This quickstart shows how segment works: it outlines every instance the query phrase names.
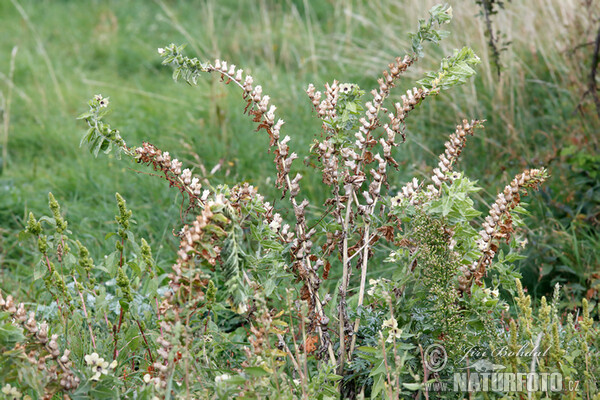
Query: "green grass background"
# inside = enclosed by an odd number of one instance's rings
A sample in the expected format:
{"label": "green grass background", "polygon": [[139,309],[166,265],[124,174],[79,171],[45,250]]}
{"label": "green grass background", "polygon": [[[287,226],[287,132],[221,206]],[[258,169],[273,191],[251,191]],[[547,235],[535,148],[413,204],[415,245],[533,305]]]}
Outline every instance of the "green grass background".
{"label": "green grass background", "polygon": [[[181,198],[163,181],[148,175],[148,169],[103,155],[96,159],[78,146],[86,126],[74,118],[87,109],[87,99],[98,93],[110,97],[112,113],[107,117],[131,146],[147,140],[185,162],[214,183],[248,181],[273,200],[283,214],[290,213],[272,185],[275,171],[267,139],[242,112],[244,104],[238,91],[209,75],[195,88],[172,82],[170,70],[160,65],[157,48],[172,43],[188,43],[187,52],[202,59],[222,58],[250,72],[277,106],[294,151],[303,156],[320,129],[304,91],[311,81],[318,87],[328,81],[354,82],[369,91],[387,64],[409,47],[407,35],[435,2],[410,0],[341,1],[276,0],[133,1],[1,0],[0,5],[0,86],[3,123],[9,117],[8,131],[0,128],[3,157],[0,175],[0,279],[3,289],[35,297],[30,281],[35,259],[29,244],[20,244],[16,238],[29,211],[39,216],[47,213],[47,193],[51,191],[58,199],[73,232],[98,258],[112,246],[103,236],[114,229],[115,191],[123,194],[134,213],[137,234],[148,239],[160,264],[166,267],[173,261],[176,243],[171,230],[179,228]],[[486,129],[469,141],[459,166],[483,186],[478,205],[482,211],[515,174],[528,167],[548,166],[552,176],[541,193],[528,198],[532,214],[528,219],[529,246],[519,264],[531,293],[547,295],[556,281],[566,284],[572,304],[583,295],[598,301],[600,244],[598,234],[600,159],[597,155],[600,124],[589,98],[581,99],[589,78],[591,46],[600,16],[598,1],[526,0],[512,0],[493,20],[507,46],[502,53],[503,72],[498,78],[489,57],[484,24],[474,1],[452,1],[455,19],[447,28],[452,34],[440,47],[427,46],[426,55],[393,93],[395,100],[426,71],[437,69],[441,57],[464,45],[471,46],[482,59],[477,76],[464,86],[427,101],[409,117],[407,140],[396,152],[401,170],[392,174],[391,183],[397,188],[413,176],[428,177],[446,138],[463,118],[487,119]],[[298,161],[294,168],[305,175],[303,193],[317,205],[324,196],[319,175]],[[10,73],[11,52],[17,45],[13,77]],[[212,176],[210,172],[217,163],[223,165]],[[586,162],[577,164],[581,154],[587,155]]]}

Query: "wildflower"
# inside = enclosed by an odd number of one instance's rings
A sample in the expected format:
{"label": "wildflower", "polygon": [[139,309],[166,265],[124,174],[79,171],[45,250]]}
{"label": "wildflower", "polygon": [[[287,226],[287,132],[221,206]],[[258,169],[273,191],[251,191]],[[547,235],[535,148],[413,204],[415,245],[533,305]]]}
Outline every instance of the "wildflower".
{"label": "wildflower", "polygon": [[369,296],[373,296],[375,293],[376,288],[378,283],[379,283],[379,280],[371,279],[370,278],[369,283],[371,286],[371,287],[367,292],[367,293]]}
{"label": "wildflower", "polygon": [[232,377],[228,374],[223,374],[215,377],[215,383],[218,384],[219,384],[230,379]]}
{"label": "wildflower", "polygon": [[386,338],[386,342],[391,343],[396,339],[400,339],[403,333],[402,329],[399,329],[397,320],[392,316],[390,319],[384,321],[382,325],[382,329],[390,328],[389,334],[387,340]]}
{"label": "wildflower", "polygon": [[181,174],[181,178],[184,182],[186,185],[190,185],[192,180],[192,173],[190,169],[187,168],[183,170]]}
{"label": "wildflower", "polygon": [[18,390],[16,387],[12,387],[10,384],[6,384],[2,389],[1,392],[6,395],[7,399],[20,399],[22,395]]}
{"label": "wildflower", "polygon": [[282,220],[282,219],[279,213],[275,213],[273,217],[273,221],[269,224],[269,227],[272,231],[277,232],[281,226]]}
{"label": "wildflower", "polygon": [[173,159],[170,167],[173,173],[177,175],[179,175],[181,174],[181,170],[182,164],[178,159]]}
{"label": "wildflower", "polygon": [[398,327],[398,323],[396,319],[392,316],[391,318],[384,321],[382,325],[382,329],[389,328],[390,328],[394,329]]}
{"label": "wildflower", "polygon": [[109,98],[103,98],[101,94],[98,94],[94,96],[94,99],[98,104],[101,108],[107,107],[109,103]]}
{"label": "wildflower", "polygon": [[210,193],[210,191],[206,189],[202,192],[202,195],[201,199],[202,201],[206,201]]}
{"label": "wildflower", "polygon": [[347,94],[351,92],[354,88],[354,85],[352,84],[346,83],[339,85],[339,89],[342,93]]}
{"label": "wildflower", "polygon": [[452,7],[448,7],[448,9],[444,12],[451,18],[444,22],[446,23],[450,23],[450,20],[453,16],[453,12]]}
{"label": "wildflower", "polygon": [[163,55],[165,53],[165,49],[163,48],[158,48],[157,50],[159,55]]}
{"label": "wildflower", "polygon": [[109,363],[102,358],[95,352],[89,355],[85,355],[84,358],[88,366],[94,371],[94,375],[90,379],[94,381],[98,381],[103,374],[105,375],[108,373]]}

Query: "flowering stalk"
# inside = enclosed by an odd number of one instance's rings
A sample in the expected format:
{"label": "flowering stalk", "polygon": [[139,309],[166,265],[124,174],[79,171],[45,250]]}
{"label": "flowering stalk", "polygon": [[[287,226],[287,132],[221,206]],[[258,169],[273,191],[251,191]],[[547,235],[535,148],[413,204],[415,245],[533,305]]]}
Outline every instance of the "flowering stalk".
{"label": "flowering stalk", "polygon": [[503,192],[499,193],[495,202],[491,206],[489,214],[482,225],[482,229],[479,233],[480,237],[477,242],[479,248],[482,254],[479,260],[475,261],[469,266],[462,266],[461,271],[464,275],[459,277],[459,285],[458,290],[462,293],[469,292],[473,282],[481,286],[481,278],[486,275],[487,269],[490,265],[497,251],[500,240],[504,240],[508,241],[513,231],[511,215],[511,211],[520,203],[521,194],[526,195],[528,188],[536,189],[547,179],[548,175],[545,168],[525,170],[523,173],[517,175],[510,184],[505,187]]}
{"label": "flowering stalk", "polygon": [[[447,182],[451,183],[452,179],[451,175],[453,168],[466,144],[467,136],[469,135],[473,136],[475,128],[483,128],[482,123],[486,121],[472,120],[469,122],[465,119],[461,125],[457,125],[455,132],[451,134],[445,144],[445,151],[439,157],[439,162],[437,167],[433,171],[432,180],[435,185],[428,185],[427,189],[424,193],[424,199],[430,200],[434,197],[438,197],[441,193],[440,190],[443,182]],[[392,204],[400,204],[404,199],[414,206],[424,200],[415,195],[421,191],[421,186],[416,178],[415,178],[402,187],[400,192],[396,197],[392,199]]]}
{"label": "flowering stalk", "polygon": [[[290,176],[291,165],[298,157],[296,153],[291,153],[288,144],[290,137],[280,138],[280,130],[284,123],[282,119],[275,120],[276,106],[269,105],[270,96],[264,95],[260,85],[254,86],[253,77],[244,73],[243,69],[239,69],[234,65],[217,59],[214,63],[202,63],[196,58],[191,59],[182,55],[182,48],[172,44],[164,48],[159,49],[159,54],[164,58],[163,63],[174,67],[173,77],[177,80],[180,76],[190,84],[196,84],[200,74],[204,72],[215,72],[220,74],[222,80],[227,84],[232,82],[243,90],[243,97],[247,103],[245,111],[253,117],[253,121],[259,124],[257,130],[264,129],[270,137],[270,145],[274,150],[277,173],[276,186],[281,189],[284,195],[289,192],[296,219],[296,238],[292,240],[291,254],[293,262],[292,268],[297,277],[304,283],[302,290],[318,320],[323,322],[326,318],[323,313],[321,300],[319,299],[318,290],[321,281],[311,265],[310,256],[313,243],[310,238],[316,233],[315,229],[307,229],[305,211],[309,203],[306,199],[299,203],[296,198],[300,191],[299,182],[303,176],[297,173],[293,180]],[[321,325],[317,325],[323,344],[328,348],[330,359],[335,359],[333,351],[328,335]]]}
{"label": "flowering stalk", "polygon": [[[428,93],[420,89],[415,88],[411,91],[409,90],[406,95],[402,95],[402,104],[395,103],[397,114],[389,114],[391,125],[384,125],[387,135],[387,140],[381,137],[380,142],[383,148],[385,160],[389,165],[398,166],[391,154],[391,148],[397,145],[395,141],[396,134],[400,133],[405,140],[403,127],[407,113],[414,109],[416,105],[420,103]],[[364,299],[367,272],[371,238],[370,236],[371,218],[374,212],[380,196],[381,187],[386,176],[386,165],[383,159],[377,153],[373,159],[379,161],[378,171],[371,170],[374,179],[369,188],[369,196],[373,201],[368,207],[366,214],[366,224],[363,237],[363,249],[360,284],[359,288],[358,307],[362,306]],[[349,354],[352,355],[356,341],[356,334],[360,325],[360,319],[358,316],[355,320]],[[382,90],[380,87],[380,94]]]}

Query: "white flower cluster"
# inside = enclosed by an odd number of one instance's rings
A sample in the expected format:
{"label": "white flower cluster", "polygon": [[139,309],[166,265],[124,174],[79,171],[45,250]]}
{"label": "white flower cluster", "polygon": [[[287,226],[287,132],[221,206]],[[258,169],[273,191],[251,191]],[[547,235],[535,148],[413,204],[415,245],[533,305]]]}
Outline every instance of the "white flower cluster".
{"label": "white flower cluster", "polygon": [[[9,400],[14,400],[21,399],[22,395],[22,393],[15,387],[13,387],[9,384],[7,384],[3,387],[2,388],[1,393],[5,395],[6,396],[5,398]],[[25,396],[28,397],[30,396]]]}
{"label": "white flower cluster", "polygon": [[104,108],[108,107],[109,103],[109,97],[105,98],[100,94],[98,94],[94,96],[94,100],[100,108]]}
{"label": "white flower cluster", "polygon": [[223,374],[215,377],[215,382],[216,384],[220,384],[230,379],[232,377],[228,374]]}
{"label": "white flower cluster", "polygon": [[[149,374],[145,374],[143,377],[144,382],[147,384],[153,384],[156,390],[160,390],[162,387],[166,386],[166,382],[164,382],[158,377],[153,377]],[[162,384],[165,383],[165,385]]]}
{"label": "white flower cluster", "polygon": [[446,151],[439,156],[440,161],[437,168],[434,169],[432,179],[436,186],[441,187],[442,182],[449,180],[447,173],[451,171],[454,163],[456,162],[466,144],[466,135],[473,135],[474,129],[479,123],[479,121],[474,120],[469,123],[467,120],[463,120],[463,124],[456,127],[455,133],[451,134],[448,141],[445,144]]}
{"label": "white flower cluster", "polygon": [[[12,315],[13,320],[22,325],[28,333],[34,337],[44,348],[49,353],[49,357],[40,357],[38,351],[32,351],[26,355],[30,363],[37,366],[40,371],[50,371],[46,364],[47,360],[52,359],[57,360],[62,370],[60,377],[60,385],[64,388],[68,390],[78,387],[79,383],[79,378],[74,375],[70,369],[71,361],[69,360],[70,350],[66,349],[62,356],[58,344],[58,335],[55,334],[48,337],[48,325],[45,321],[38,325],[34,312],[26,313],[24,303],[20,303],[16,306],[13,298],[10,294],[4,299],[0,292],[0,308]],[[55,379],[57,375],[53,373]]]}
{"label": "white flower cluster", "polygon": [[401,339],[403,331],[401,331],[403,330],[398,328],[398,322],[393,316],[383,322],[382,326],[382,330],[389,329],[388,336],[386,340],[386,342],[391,343],[395,341],[397,339]]}
{"label": "white flower cluster", "polygon": [[347,92],[351,85],[345,84],[340,86],[338,81],[334,80],[333,85],[325,84],[325,98],[321,101],[323,95],[321,91],[316,91],[315,86],[311,83],[307,88],[306,92],[310,99],[318,114],[319,118],[328,118],[332,120],[336,117],[336,113],[335,109],[339,96],[340,88],[342,88]]}
{"label": "white flower cluster", "polygon": [[202,191],[202,185],[198,177],[194,177],[191,170],[188,168],[182,170],[182,163],[177,159],[172,159],[169,152],[163,152],[151,144],[145,142],[143,146],[135,149],[136,159],[140,162],[153,164],[155,170],[162,170],[163,172],[172,174],[179,183],[182,189],[190,195],[199,198],[202,196],[201,201],[204,202],[209,194]]}
{"label": "white flower cluster", "polygon": [[99,381],[102,375],[108,374],[109,370],[113,370],[117,367],[118,363],[116,360],[110,363],[110,364],[101,357],[95,352],[94,353],[83,356],[86,363],[91,369],[93,373],[92,377],[90,379],[93,381]]}

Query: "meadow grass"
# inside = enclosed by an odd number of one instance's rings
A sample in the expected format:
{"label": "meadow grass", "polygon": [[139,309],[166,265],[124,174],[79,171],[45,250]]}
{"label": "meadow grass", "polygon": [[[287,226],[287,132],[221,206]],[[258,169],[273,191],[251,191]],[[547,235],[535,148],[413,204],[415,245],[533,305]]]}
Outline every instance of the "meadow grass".
{"label": "meadow grass", "polygon": [[[173,260],[176,244],[171,231],[178,228],[181,198],[137,165],[103,157],[95,158],[78,147],[85,127],[74,118],[86,109],[85,100],[97,93],[108,96],[118,111],[109,117],[131,145],[147,140],[208,174],[218,165],[213,181],[232,183],[245,179],[275,200],[283,215],[289,215],[268,178],[274,171],[265,136],[253,133],[253,124],[241,113],[243,103],[239,96],[210,76],[195,88],[173,84],[169,70],[161,66],[155,49],[170,43],[188,43],[187,51],[203,59],[223,58],[248,70],[271,96],[285,120],[296,151],[306,157],[309,144],[320,129],[304,91],[310,81],[318,85],[334,79],[356,83],[369,90],[385,65],[410,47],[405,31],[414,29],[414,22],[436,2],[427,0],[317,1],[141,1],[118,2],[24,1],[1,1],[0,86],[4,99],[12,86],[8,141],[2,144],[7,157],[0,178],[1,278],[3,285],[36,296],[29,285],[32,257],[15,239],[28,212],[46,214],[47,192],[52,191],[61,204],[75,236],[85,239],[93,255],[102,254],[109,245],[102,236],[114,226],[114,191],[123,194],[134,213],[139,235],[148,238],[158,260],[165,268]],[[511,44],[501,55],[505,69],[499,79],[489,61],[483,22],[473,1],[452,2],[456,19],[447,29],[453,33],[440,49],[431,49],[424,62],[408,74],[411,79],[437,67],[437,60],[462,44],[471,46],[482,59],[477,76],[468,84],[425,104],[408,125],[407,142],[397,151],[400,168],[391,184],[399,188],[410,175],[428,176],[446,136],[462,118],[486,118],[486,129],[470,141],[461,161],[465,171],[489,190],[480,194],[480,209],[522,168],[549,165],[551,176],[546,194],[547,206],[535,210],[531,218],[547,222],[521,266],[533,284],[543,274],[550,278],[532,289],[544,295],[567,266],[584,280],[573,276],[573,283],[592,284],[585,278],[598,268],[597,235],[589,230],[593,225],[578,228],[562,221],[549,199],[563,203],[579,201],[566,195],[577,191],[561,149],[569,145],[591,153],[598,147],[598,124],[590,102],[577,109],[588,74],[588,49],[571,50],[589,40],[598,9],[588,9],[579,1],[512,0],[493,22]],[[315,190],[319,175],[298,163],[305,180],[306,197],[317,201],[325,195]],[[559,255],[539,262],[538,256],[550,247]],[[11,50],[17,45],[14,76],[10,76]],[[580,246],[587,255],[577,257]],[[128,168],[143,172],[126,173]],[[585,241],[583,247],[572,240]]]}

